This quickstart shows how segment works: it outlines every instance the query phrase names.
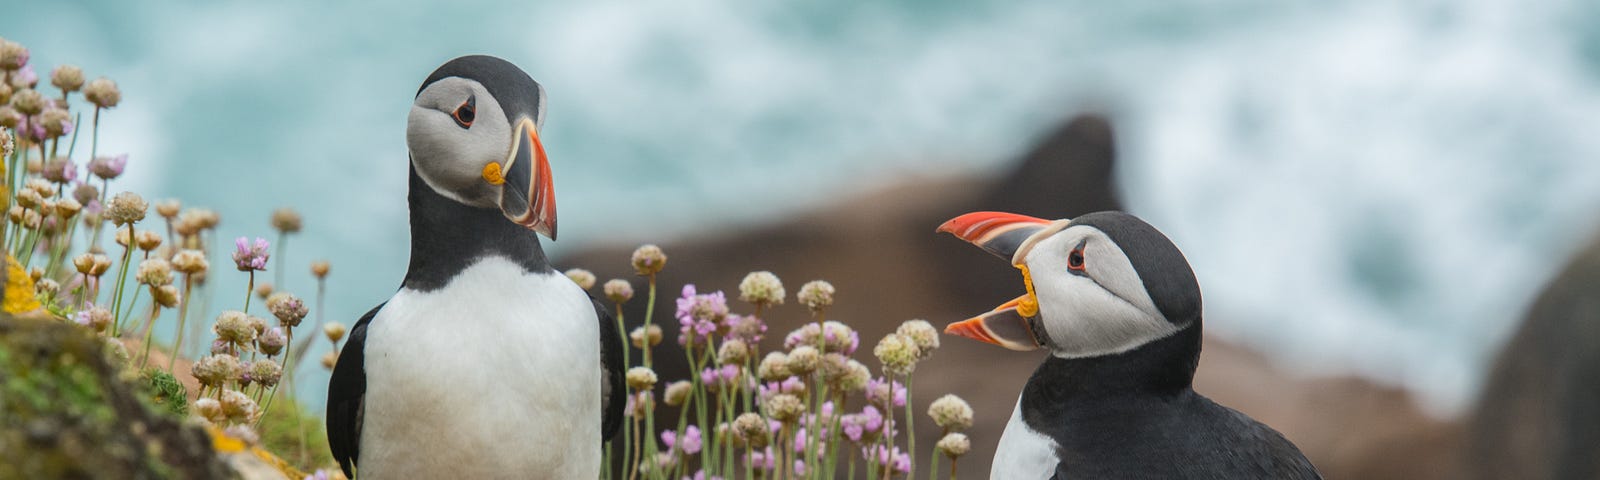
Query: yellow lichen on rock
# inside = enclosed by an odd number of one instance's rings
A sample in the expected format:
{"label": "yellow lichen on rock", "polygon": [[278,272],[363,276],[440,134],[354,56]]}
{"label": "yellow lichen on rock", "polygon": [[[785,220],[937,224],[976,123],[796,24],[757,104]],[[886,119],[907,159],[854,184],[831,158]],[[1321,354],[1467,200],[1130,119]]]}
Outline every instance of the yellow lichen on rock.
{"label": "yellow lichen on rock", "polygon": [[7,268],[3,304],[0,308],[6,313],[17,314],[32,312],[41,308],[41,304],[36,297],[35,285],[28,273],[16,259],[8,254],[6,258]]}

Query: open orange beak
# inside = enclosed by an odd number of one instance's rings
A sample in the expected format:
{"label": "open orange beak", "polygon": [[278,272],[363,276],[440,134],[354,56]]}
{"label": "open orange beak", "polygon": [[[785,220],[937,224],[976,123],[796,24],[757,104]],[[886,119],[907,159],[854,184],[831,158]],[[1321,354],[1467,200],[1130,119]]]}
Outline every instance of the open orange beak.
{"label": "open orange beak", "polygon": [[947,334],[964,337],[1000,346],[1014,351],[1028,351],[1038,349],[1042,344],[1035,333],[1030,321],[1032,317],[1026,317],[1019,312],[1019,308],[1034,300],[1031,294],[1019,297],[997,307],[991,311],[975,317],[948,325],[943,332]]}
{"label": "open orange beak", "polygon": [[514,137],[515,147],[509,156],[500,178],[503,188],[500,203],[503,212],[511,221],[524,226],[555,240],[557,232],[555,195],[549,162],[533,121],[525,118],[518,122]]}
{"label": "open orange beak", "polygon": [[1023,215],[1001,212],[974,212],[951,219],[940,226],[937,231],[950,233],[994,255],[1010,262],[1021,271],[1027,293],[979,316],[948,325],[944,333],[973,339],[1019,351],[1035,350],[1045,344],[1033,325],[1039,314],[1038,304],[1030,274],[1023,259],[1036,241],[1064,228],[1067,221],[1051,221]]}

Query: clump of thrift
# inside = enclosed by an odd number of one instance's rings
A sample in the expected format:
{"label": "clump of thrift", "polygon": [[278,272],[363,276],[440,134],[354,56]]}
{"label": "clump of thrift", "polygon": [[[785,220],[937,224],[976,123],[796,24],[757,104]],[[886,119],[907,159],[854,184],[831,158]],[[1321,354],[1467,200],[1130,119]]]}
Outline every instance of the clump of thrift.
{"label": "clump of thrift", "polygon": [[814,315],[821,316],[829,306],[834,303],[835,288],[831,283],[821,280],[816,280],[804,284],[797,295],[798,301],[807,307]]}
{"label": "clump of thrift", "polygon": [[633,253],[631,259],[631,263],[638,275],[643,276],[652,276],[660,272],[664,267],[667,261],[667,257],[661,248],[652,244],[648,244],[638,247]]}
{"label": "clump of thrift", "polygon": [[634,293],[631,283],[622,279],[613,279],[606,282],[603,286],[603,291],[606,298],[615,303],[619,304],[628,302],[633,297]]}

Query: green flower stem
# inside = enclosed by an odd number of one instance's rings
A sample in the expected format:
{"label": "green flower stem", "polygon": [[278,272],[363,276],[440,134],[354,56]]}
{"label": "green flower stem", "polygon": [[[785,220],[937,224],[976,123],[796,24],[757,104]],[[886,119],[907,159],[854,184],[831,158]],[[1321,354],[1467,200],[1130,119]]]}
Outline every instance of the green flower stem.
{"label": "green flower stem", "polygon": [[[121,302],[127,271],[131,257],[133,234],[133,223],[128,223],[130,245],[124,247],[124,254],[119,265],[118,281],[114,288],[112,313],[116,314],[120,312]],[[123,319],[120,315],[113,319],[112,333],[111,337],[116,338],[119,336],[121,323]]]}
{"label": "green flower stem", "polygon": [[[909,372],[905,374],[905,390],[906,394],[905,413],[906,428],[908,433],[908,448],[906,452],[909,458],[908,467],[907,478],[915,478],[914,474],[916,463],[915,433],[914,428],[915,423],[913,413],[912,376]],[[936,472],[930,471],[930,475],[936,475]],[[892,382],[891,384],[891,394],[892,392]]]}
{"label": "green flower stem", "polygon": [[150,318],[146,326],[142,349],[143,351],[141,356],[140,367],[141,371],[147,365],[152,337],[154,324],[159,317],[160,309],[160,302],[153,301],[151,307]]}
{"label": "green flower stem", "polygon": [[245,314],[250,314],[250,295],[256,293],[256,270],[252,269],[250,271],[250,283],[246,283],[245,288]]}
{"label": "green flower stem", "polygon": [[169,361],[168,372],[172,373],[175,367],[175,361],[181,354],[185,331],[187,309],[189,304],[192,280],[190,275],[184,274],[184,287],[179,308],[178,326],[176,334],[176,341],[169,355]]}
{"label": "green flower stem", "polygon": [[648,292],[647,309],[643,328],[646,333],[646,338],[642,345],[644,366],[653,369],[651,350],[651,346],[648,337],[649,328],[652,324],[654,307],[656,303],[657,286],[655,273],[647,276],[649,285]]}

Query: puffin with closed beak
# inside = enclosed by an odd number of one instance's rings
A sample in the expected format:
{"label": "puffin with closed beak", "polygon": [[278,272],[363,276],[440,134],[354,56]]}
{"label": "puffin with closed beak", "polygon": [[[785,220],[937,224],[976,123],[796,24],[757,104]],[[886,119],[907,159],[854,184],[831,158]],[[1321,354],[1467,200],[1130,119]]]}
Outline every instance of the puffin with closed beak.
{"label": "puffin with closed beak", "polygon": [[556,206],[550,166],[540,139],[546,108],[544,89],[516,65],[491,56],[465,56],[448,61],[427,77],[413,100],[406,132],[409,154],[410,264],[398,292],[356,322],[329,381],[326,422],[331,450],[347,476],[365,478],[599,478],[603,444],[621,424],[624,390],[621,340],[605,307],[549,264],[537,235],[556,239]]}
{"label": "puffin with closed beak", "polygon": [[1050,354],[1026,382],[994,456],[990,478],[1021,480],[1099,478],[1313,479],[1321,477],[1304,455],[1281,434],[1237,411],[1214,403],[1191,388],[1202,344],[1201,295],[1196,277],[1181,252],[1163,233],[1133,215],[1107,211],[1054,221],[1002,212],[973,212],[945,222],[937,231],[950,233],[1008,261],[1021,271],[1025,294],[984,314],[949,325],[944,332],[1020,351],[1047,349]]}

